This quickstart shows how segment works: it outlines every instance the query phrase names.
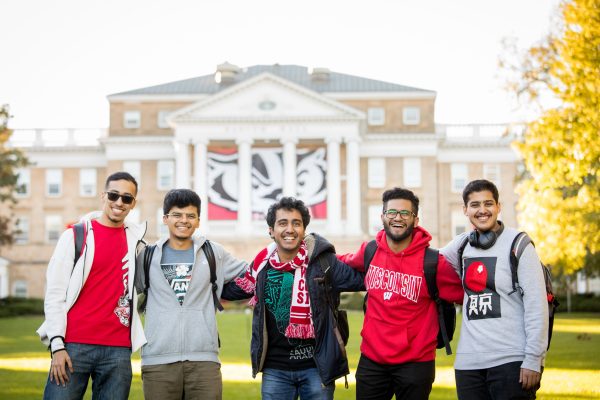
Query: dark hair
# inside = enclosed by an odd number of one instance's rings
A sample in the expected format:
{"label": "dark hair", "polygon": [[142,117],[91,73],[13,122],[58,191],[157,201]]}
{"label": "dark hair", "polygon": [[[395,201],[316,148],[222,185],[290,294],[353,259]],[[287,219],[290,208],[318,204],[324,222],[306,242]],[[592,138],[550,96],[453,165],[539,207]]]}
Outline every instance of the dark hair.
{"label": "dark hair", "polygon": [[475,192],[490,191],[492,194],[494,199],[498,204],[499,198],[499,193],[497,188],[495,184],[490,181],[483,179],[478,180],[474,180],[468,183],[465,187],[462,194],[463,201],[465,206],[467,205],[470,194]]}
{"label": "dark hair", "polygon": [[418,215],[419,204],[419,200],[417,196],[410,190],[397,187],[393,188],[385,191],[382,196],[383,208],[384,213],[387,208],[388,201],[396,199],[400,199],[409,200],[412,204],[413,210],[412,210],[415,215]]}
{"label": "dark hair", "polygon": [[108,186],[111,181],[125,180],[130,182],[134,184],[135,186],[136,196],[137,194],[138,188],[138,184],[134,177],[130,174],[128,172],[120,171],[112,174],[107,177],[105,184],[105,190],[108,189]]}
{"label": "dark hair", "polygon": [[275,203],[270,206],[267,213],[266,218],[267,223],[270,228],[273,228],[275,223],[277,210],[281,209],[292,210],[297,210],[301,213],[304,228],[306,228],[310,221],[310,213],[308,209],[302,201],[298,199],[291,197],[282,197],[279,201]]}
{"label": "dark hair", "polygon": [[200,214],[201,202],[199,195],[195,192],[189,189],[171,189],[165,196],[163,202],[163,213],[164,215],[168,214],[170,210],[174,207],[180,208],[184,208],[188,206],[193,206],[197,208],[198,215]]}

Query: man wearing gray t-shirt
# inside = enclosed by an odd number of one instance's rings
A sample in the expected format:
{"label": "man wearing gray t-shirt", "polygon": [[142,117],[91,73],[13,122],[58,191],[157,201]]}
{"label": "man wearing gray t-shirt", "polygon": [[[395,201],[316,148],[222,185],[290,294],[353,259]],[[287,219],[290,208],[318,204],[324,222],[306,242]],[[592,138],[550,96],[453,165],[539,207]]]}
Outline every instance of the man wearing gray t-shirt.
{"label": "man wearing gray t-shirt", "polygon": [[[139,293],[146,291],[146,307],[145,330],[148,342],[142,349],[142,378],[145,399],[222,399],[222,379],[218,355],[219,343],[216,320],[216,306],[215,295],[220,297],[224,284],[234,280],[246,267],[246,263],[236,259],[215,242],[206,243],[206,238],[193,234],[199,225],[200,199],[196,193],[187,189],[175,189],[168,192],[163,203],[163,221],[169,230],[169,236],[158,240],[150,262],[147,280],[143,265],[145,251],[138,256],[135,284]],[[213,294],[209,265],[203,245],[210,246],[215,258],[217,293]]]}
{"label": "man wearing gray t-shirt", "polygon": [[[469,183],[463,191],[463,211],[475,229],[469,233],[460,235],[439,251],[455,268],[461,277],[465,291],[461,332],[455,362],[455,373],[458,398],[464,400],[534,399],[539,386],[547,348],[548,330],[548,308],[543,270],[535,250],[530,243],[519,258],[518,281],[521,291],[513,289],[510,261],[510,250],[514,239],[519,232],[502,224],[498,219],[500,207],[498,190],[492,182],[485,180],[476,180]],[[458,255],[461,245],[467,241],[461,260]]]}

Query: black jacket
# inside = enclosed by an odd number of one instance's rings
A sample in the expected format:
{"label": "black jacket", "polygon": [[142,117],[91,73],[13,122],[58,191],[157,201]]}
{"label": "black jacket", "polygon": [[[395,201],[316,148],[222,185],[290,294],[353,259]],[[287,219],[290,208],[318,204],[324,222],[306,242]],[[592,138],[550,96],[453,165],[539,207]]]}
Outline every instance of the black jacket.
{"label": "black jacket", "polygon": [[[343,291],[364,291],[364,275],[353,269],[336,258],[334,247],[324,238],[316,234],[309,234],[305,239],[307,246],[309,261],[307,269],[307,286],[310,299],[315,338],[314,360],[323,384],[328,385],[338,378],[348,374],[349,369],[344,346],[338,341],[334,332],[334,317],[326,298],[325,285],[323,281],[324,274],[318,259],[319,254],[325,254],[330,267],[329,278],[334,296]],[[267,351],[267,335],[264,296],[266,269],[262,269],[257,278],[256,287],[257,303],[254,308],[253,315],[251,347],[251,353],[253,377],[262,371]],[[230,284],[225,287],[222,295],[223,299],[232,300],[249,297],[239,287]]]}

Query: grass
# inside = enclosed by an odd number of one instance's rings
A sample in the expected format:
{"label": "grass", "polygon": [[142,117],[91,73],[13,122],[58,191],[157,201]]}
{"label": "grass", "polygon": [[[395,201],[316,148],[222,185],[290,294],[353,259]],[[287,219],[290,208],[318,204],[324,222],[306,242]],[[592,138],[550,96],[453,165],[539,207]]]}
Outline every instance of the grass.
{"label": "grass", "polygon": [[[556,399],[573,400],[600,398],[600,314],[558,314],[555,323],[554,333],[538,398],[544,400]],[[34,332],[43,320],[39,317],[15,317],[0,320],[0,399],[39,399],[42,395],[49,365],[48,354]],[[222,344],[220,357],[223,363],[224,385],[224,399],[260,399],[260,375],[253,381],[249,367],[249,351],[251,316],[247,314],[226,312],[219,315],[219,330]],[[436,363],[436,380],[430,399],[456,399],[452,366],[455,357],[445,355],[443,349],[438,351]],[[355,368],[358,363],[362,312],[349,312],[351,335],[347,349],[351,368]],[[349,376],[350,389],[343,389],[343,380],[338,382],[335,398],[344,400],[356,398],[352,372]],[[141,379],[135,370],[130,399],[143,399]],[[139,365],[139,352],[133,355],[134,366]],[[451,345],[456,348],[458,335]],[[92,398],[88,392],[86,399]]]}

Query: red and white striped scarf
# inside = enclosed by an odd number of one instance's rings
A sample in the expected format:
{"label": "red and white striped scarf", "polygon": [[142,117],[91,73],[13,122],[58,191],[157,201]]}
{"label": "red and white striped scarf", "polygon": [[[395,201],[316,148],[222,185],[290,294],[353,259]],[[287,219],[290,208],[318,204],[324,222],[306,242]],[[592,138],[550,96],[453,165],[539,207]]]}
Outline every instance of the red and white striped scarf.
{"label": "red and white striped scarf", "polygon": [[292,300],[290,310],[290,320],[285,332],[285,337],[303,339],[314,338],[314,328],[312,324],[310,301],[306,281],[306,269],[308,264],[307,247],[303,240],[301,245],[294,259],[288,262],[281,263],[278,256],[276,243],[272,243],[255,257],[254,262],[250,264],[244,276],[235,280],[236,284],[247,293],[254,293],[249,305],[255,305],[257,301],[255,289],[257,276],[267,263],[271,264],[273,268],[279,271],[283,271],[294,272],[294,279],[292,291]]}

